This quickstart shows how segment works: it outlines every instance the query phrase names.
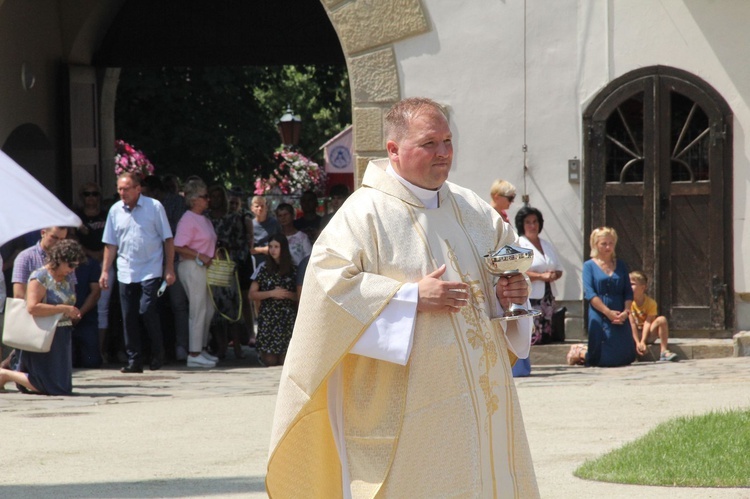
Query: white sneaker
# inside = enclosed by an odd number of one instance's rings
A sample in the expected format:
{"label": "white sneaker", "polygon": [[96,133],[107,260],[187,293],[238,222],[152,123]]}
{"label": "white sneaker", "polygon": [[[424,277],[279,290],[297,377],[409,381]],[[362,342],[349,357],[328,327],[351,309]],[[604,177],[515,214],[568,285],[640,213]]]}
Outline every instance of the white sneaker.
{"label": "white sneaker", "polygon": [[213,355],[209,354],[207,350],[202,350],[199,356],[201,356],[206,359],[214,363],[218,363],[219,359],[219,358]]}
{"label": "white sneaker", "polygon": [[187,361],[187,367],[212,368],[216,366],[216,363],[209,360],[200,355],[194,357],[192,356],[188,356]]}

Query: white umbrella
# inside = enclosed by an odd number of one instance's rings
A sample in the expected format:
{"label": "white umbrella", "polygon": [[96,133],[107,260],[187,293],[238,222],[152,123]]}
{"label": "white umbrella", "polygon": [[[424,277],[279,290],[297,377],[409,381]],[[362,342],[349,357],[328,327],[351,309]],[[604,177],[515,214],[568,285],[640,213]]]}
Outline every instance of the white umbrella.
{"label": "white umbrella", "polygon": [[69,209],[53,194],[31,175],[3,152],[0,150],[0,246],[14,238],[29,232],[51,226],[72,227],[77,227],[81,225],[81,219]]}

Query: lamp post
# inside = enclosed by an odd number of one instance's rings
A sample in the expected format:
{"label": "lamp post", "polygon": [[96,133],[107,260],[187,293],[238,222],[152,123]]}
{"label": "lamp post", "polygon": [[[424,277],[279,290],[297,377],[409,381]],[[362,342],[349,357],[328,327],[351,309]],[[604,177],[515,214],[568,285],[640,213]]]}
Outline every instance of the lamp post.
{"label": "lamp post", "polygon": [[299,115],[295,115],[290,105],[288,105],[286,111],[277,122],[277,128],[281,137],[284,148],[290,149],[296,146],[299,141],[301,126],[301,119]]}

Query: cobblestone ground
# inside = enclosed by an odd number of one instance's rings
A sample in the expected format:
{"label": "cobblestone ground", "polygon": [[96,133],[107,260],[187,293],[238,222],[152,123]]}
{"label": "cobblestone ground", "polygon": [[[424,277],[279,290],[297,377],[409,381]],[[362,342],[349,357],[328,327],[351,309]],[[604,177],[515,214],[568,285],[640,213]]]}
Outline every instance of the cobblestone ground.
{"label": "cobblestone ground", "polygon": [[[121,375],[115,368],[74,372],[75,397],[49,397],[21,395],[9,384],[5,393],[0,392],[0,469],[0,497],[26,498],[47,497],[119,498],[138,497],[265,497],[263,481],[268,442],[280,368],[261,369],[251,353],[246,359],[224,361],[218,368],[207,371],[172,366],[139,375]],[[691,489],[630,486],[583,481],[572,476],[572,471],[586,459],[594,458],[640,436],[660,422],[679,415],[698,414],[714,409],[750,406],[750,358],[730,358],[667,363],[642,363],[619,369],[591,369],[563,366],[535,366],[531,377],[516,380],[542,498],[612,497],[617,498],[721,498],[750,497],[750,489]]]}

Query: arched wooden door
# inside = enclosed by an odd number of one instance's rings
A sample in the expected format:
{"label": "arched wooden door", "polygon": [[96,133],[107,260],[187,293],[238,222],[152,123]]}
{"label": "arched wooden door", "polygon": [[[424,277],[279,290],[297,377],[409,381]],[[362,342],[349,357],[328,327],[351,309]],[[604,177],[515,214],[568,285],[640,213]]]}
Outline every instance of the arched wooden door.
{"label": "arched wooden door", "polygon": [[731,212],[732,204],[732,114],[727,104],[716,91],[697,77],[676,69],[658,66],[638,70],[619,78],[606,87],[584,113],[585,161],[585,204],[586,256],[588,252],[588,235],[595,226],[613,226],[618,232],[617,256],[627,262],[631,269],[641,269],[650,277],[649,292],[659,303],[660,313],[666,315],[673,329],[687,331],[713,330],[718,336],[733,329],[732,240]]}

